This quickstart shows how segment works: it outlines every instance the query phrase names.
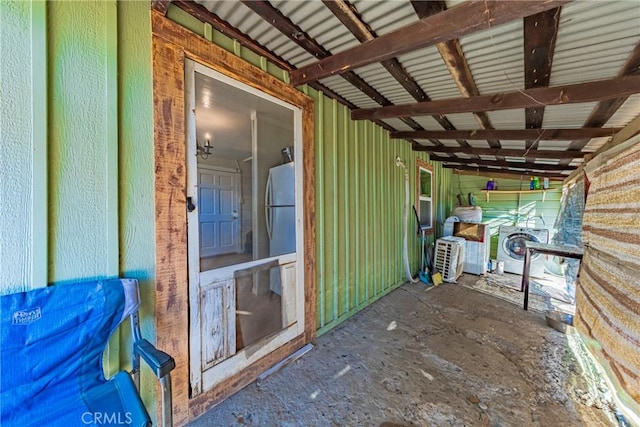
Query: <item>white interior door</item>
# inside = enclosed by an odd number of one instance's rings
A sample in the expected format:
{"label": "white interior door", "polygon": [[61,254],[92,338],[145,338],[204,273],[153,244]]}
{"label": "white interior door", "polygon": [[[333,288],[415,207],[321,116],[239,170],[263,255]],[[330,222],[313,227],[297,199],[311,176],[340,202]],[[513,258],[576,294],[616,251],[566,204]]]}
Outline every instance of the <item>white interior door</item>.
{"label": "white interior door", "polygon": [[241,238],[240,233],[239,203],[240,199],[239,189],[240,175],[236,173],[198,166],[198,190],[199,212],[198,216],[200,235],[200,257],[205,257],[239,252]]}

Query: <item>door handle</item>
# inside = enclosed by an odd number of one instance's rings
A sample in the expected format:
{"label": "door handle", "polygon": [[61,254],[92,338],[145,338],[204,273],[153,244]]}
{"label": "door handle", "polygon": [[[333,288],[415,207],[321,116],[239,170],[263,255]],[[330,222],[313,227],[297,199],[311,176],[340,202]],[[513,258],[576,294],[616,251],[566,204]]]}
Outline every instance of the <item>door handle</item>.
{"label": "door handle", "polygon": [[232,215],[234,219],[239,217],[239,216],[238,212],[234,210]]}
{"label": "door handle", "polygon": [[196,207],[192,200],[192,197],[187,197],[187,208],[188,212],[193,212],[196,208]]}

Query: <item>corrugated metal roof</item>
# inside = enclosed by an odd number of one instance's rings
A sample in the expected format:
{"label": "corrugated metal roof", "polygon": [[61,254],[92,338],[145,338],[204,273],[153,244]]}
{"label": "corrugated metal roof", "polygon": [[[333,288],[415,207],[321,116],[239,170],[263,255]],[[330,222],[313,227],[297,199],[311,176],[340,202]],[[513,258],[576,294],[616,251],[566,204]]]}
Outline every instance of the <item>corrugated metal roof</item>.
{"label": "corrugated metal roof", "polygon": [[558,34],[549,85],[553,86],[614,78],[617,75],[633,48],[640,40],[640,2],[635,1],[576,1],[563,6],[561,13]]}
{"label": "corrugated metal roof", "polygon": [[240,2],[233,0],[199,0],[198,2],[243,33],[249,36],[284,59],[290,62],[298,67],[302,64],[315,62],[315,58],[297,45],[293,43],[274,27],[253,12]]}
{"label": "corrugated metal roof", "polygon": [[440,142],[444,145],[448,147],[459,147],[460,145],[456,140],[446,139],[441,139]]}
{"label": "corrugated metal roof", "polygon": [[487,141],[479,140],[468,140],[467,142],[471,147],[478,148],[490,148],[490,147]]}
{"label": "corrugated metal roof", "polygon": [[564,150],[568,149],[569,145],[570,145],[571,141],[551,141],[541,140],[543,141],[538,141],[538,149],[541,150]]}
{"label": "corrugated metal roof", "polygon": [[377,107],[381,106],[349,82],[340,76],[332,76],[319,81],[321,83],[353,103],[360,108],[369,108]]}
{"label": "corrugated metal roof", "polygon": [[[275,7],[284,15],[317,41],[322,46],[332,54],[359,45],[360,43],[321,1],[302,1],[280,0],[269,2]],[[293,64],[299,67],[315,61],[311,60]]]}
{"label": "corrugated metal roof", "polygon": [[511,92],[524,89],[524,83],[523,20],[517,20],[508,23],[486,29],[460,38],[460,43],[479,91],[481,95],[503,92]]}
{"label": "corrugated metal roof", "polygon": [[459,113],[455,114],[450,114],[446,116],[449,120],[457,129],[464,130],[476,130],[481,128],[477,121],[472,113]]}
{"label": "corrugated metal roof", "polygon": [[512,149],[520,149],[525,150],[525,141],[502,140],[501,140],[501,144],[503,148]]}
{"label": "corrugated metal roof", "polygon": [[443,129],[442,127],[433,117],[429,116],[423,116],[419,117],[415,117],[414,120],[421,125],[424,129],[438,131]]}
{"label": "corrugated metal roof", "polygon": [[389,119],[385,119],[382,121],[388,124],[394,128],[401,131],[409,131],[414,130],[401,120],[397,118],[393,118]]}
{"label": "corrugated metal roof", "polygon": [[459,98],[461,95],[446,66],[436,47],[432,46],[427,48],[418,50],[402,56],[398,58],[401,63],[409,73],[413,77],[432,100],[446,99],[451,98]]}
{"label": "corrugated metal roof", "polygon": [[584,147],[584,151],[591,152],[597,151],[599,148],[611,140],[611,138],[608,138],[605,137],[601,138],[595,138],[590,140],[588,144]]}
{"label": "corrugated metal roof", "polygon": [[[558,34],[549,86],[556,86],[612,78],[617,76],[636,44],[640,43],[640,1],[575,1],[562,7]],[[459,38],[461,47],[480,94],[517,91],[524,89],[524,62],[523,19],[518,19]],[[295,66],[299,67],[316,62],[315,58],[240,2],[228,0],[197,0],[221,18]],[[321,1],[272,0],[271,4],[331,53],[337,53],[361,44]],[[400,63],[432,100],[459,99],[461,95],[436,47],[431,46],[399,56]],[[366,24],[380,36],[415,22],[418,18],[410,1],[352,0],[354,6]],[[353,71],[393,104],[412,104],[417,101],[377,62]],[[581,128],[598,103],[546,106],[543,128]],[[380,105],[339,75],[319,80],[326,86],[360,108],[372,108]],[[525,129],[524,109],[487,112],[492,124],[497,129]],[[608,122],[607,126],[623,127],[640,114],[640,94],[630,97]],[[459,130],[481,129],[472,113],[448,114],[447,119]],[[570,141],[540,141],[539,150],[564,150],[568,148]],[[432,117],[425,116],[413,119],[427,130],[444,130]],[[412,130],[402,120],[396,118],[383,120],[397,130]],[[594,151],[606,142],[608,138],[596,138],[587,144],[584,151]],[[504,148],[524,149],[524,141],[500,141]],[[467,141],[473,147],[488,147],[487,141]],[[452,8],[465,0],[446,0],[447,7]],[[459,146],[457,140],[441,140],[446,146]],[[428,140],[421,140],[426,145],[433,145]]]}
{"label": "corrugated metal roof", "polygon": [[[374,63],[357,69],[357,73],[363,78],[375,89],[386,97],[390,95],[397,97],[400,94],[406,94],[409,96],[405,89],[398,83],[382,65],[378,63]],[[411,97],[411,101],[415,102],[415,100]]]}
{"label": "corrugated metal roof", "polygon": [[630,122],[636,117],[640,115],[640,94],[636,94],[629,97],[625,103],[620,107],[607,123],[607,126],[612,127],[619,127],[626,126]]}
{"label": "corrugated metal roof", "polygon": [[597,103],[593,102],[589,103],[571,104],[549,106],[545,107],[545,111],[543,123],[543,127],[552,128],[580,128],[582,127],[593,110]]}
{"label": "corrugated metal roof", "polygon": [[401,28],[418,20],[418,18],[409,1],[391,1],[369,0],[356,0],[352,2],[360,14],[363,21],[367,23],[376,34],[380,36]]}
{"label": "corrugated metal roof", "polygon": [[512,110],[491,111],[487,113],[494,127],[500,129],[525,129],[525,109],[510,109]]}

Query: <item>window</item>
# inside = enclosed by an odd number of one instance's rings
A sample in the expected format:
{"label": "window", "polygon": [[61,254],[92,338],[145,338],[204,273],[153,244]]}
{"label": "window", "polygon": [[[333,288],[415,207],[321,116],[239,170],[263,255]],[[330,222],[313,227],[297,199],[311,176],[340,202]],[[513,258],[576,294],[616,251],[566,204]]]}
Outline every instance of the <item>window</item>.
{"label": "window", "polygon": [[418,158],[417,163],[417,173],[418,171],[417,182],[418,214],[421,226],[423,230],[433,230],[433,170],[432,166]]}

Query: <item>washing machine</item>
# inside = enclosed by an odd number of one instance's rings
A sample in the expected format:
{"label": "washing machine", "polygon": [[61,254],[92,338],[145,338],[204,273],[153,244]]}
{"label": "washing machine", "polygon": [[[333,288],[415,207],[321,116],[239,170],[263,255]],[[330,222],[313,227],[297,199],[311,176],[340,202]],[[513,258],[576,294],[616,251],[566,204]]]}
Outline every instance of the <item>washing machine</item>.
{"label": "washing machine", "polygon": [[[497,256],[497,262],[504,261],[504,271],[522,275],[525,253],[526,249],[525,245],[526,241],[531,241],[541,243],[548,243],[550,230],[511,226],[500,226],[499,233]],[[531,258],[530,276],[535,277],[542,277],[544,273],[545,255],[537,253]]]}

